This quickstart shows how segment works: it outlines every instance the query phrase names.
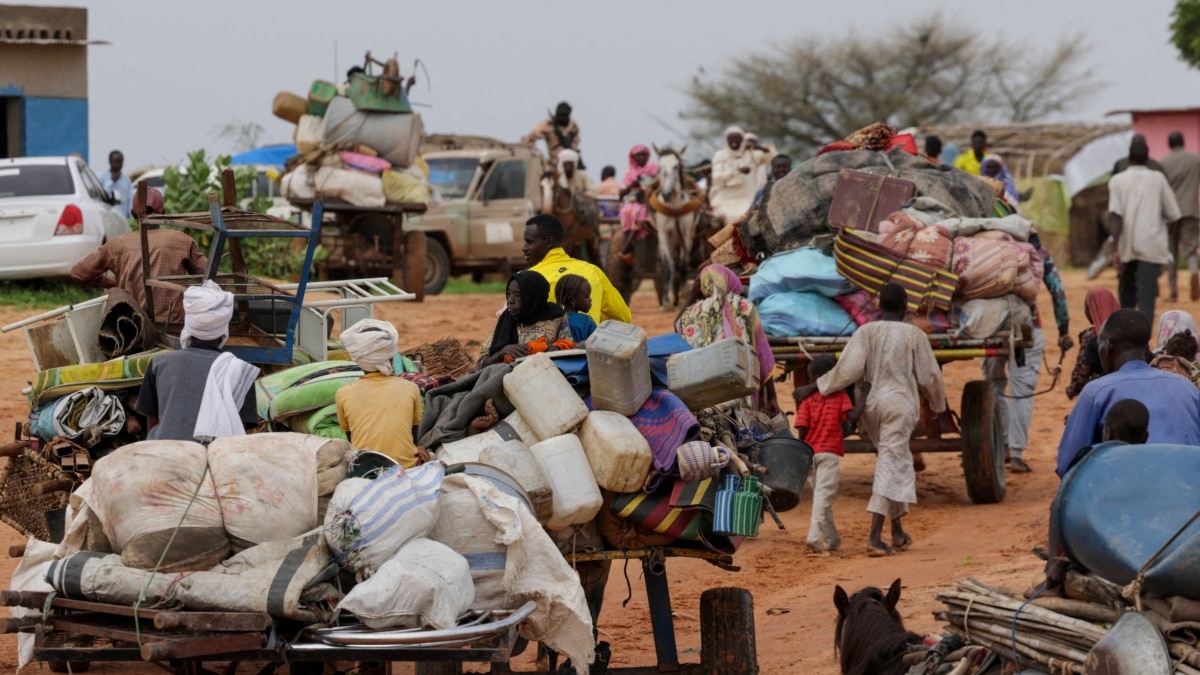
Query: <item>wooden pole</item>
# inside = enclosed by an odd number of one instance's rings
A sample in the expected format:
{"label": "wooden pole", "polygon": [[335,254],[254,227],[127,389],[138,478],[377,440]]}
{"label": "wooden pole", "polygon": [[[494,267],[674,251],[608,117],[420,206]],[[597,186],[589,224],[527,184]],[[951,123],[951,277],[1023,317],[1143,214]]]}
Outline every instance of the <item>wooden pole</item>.
{"label": "wooden pole", "polygon": [[404,273],[403,282],[405,290],[414,293],[418,302],[424,302],[424,284],[426,253],[426,234],[422,231],[410,231],[405,234],[404,258],[403,269]]}

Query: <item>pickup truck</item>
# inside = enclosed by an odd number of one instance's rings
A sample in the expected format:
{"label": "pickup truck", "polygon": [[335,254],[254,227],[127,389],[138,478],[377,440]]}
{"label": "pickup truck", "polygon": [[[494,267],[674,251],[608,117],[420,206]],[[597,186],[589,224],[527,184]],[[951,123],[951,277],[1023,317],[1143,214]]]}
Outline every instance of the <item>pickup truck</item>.
{"label": "pickup truck", "polygon": [[540,210],[542,201],[541,179],[550,163],[533,145],[511,144],[485,137],[469,136],[429,135],[423,144],[422,155],[430,170],[429,182],[441,197],[442,203],[430,206],[425,213],[408,217],[404,223],[405,230],[426,232],[425,293],[439,294],[451,275],[506,271],[526,266],[522,253],[524,222]]}

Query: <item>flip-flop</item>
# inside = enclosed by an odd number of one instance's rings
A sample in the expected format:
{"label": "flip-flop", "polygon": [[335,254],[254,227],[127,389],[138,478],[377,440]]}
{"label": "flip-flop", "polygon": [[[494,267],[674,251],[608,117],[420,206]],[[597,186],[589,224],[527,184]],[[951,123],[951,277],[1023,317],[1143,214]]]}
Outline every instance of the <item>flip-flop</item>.
{"label": "flip-flop", "polygon": [[897,554],[896,549],[885,544],[881,548],[868,544],[867,547],[867,553],[868,557],[885,557]]}
{"label": "flip-flop", "polygon": [[899,551],[906,551],[911,546],[912,542],[911,535],[905,533],[903,540],[899,544],[894,538],[892,542],[892,547]]}
{"label": "flip-flop", "polygon": [[1027,463],[1020,459],[1014,458],[1009,460],[1008,467],[1010,472],[1015,473],[1030,473],[1032,470]]}

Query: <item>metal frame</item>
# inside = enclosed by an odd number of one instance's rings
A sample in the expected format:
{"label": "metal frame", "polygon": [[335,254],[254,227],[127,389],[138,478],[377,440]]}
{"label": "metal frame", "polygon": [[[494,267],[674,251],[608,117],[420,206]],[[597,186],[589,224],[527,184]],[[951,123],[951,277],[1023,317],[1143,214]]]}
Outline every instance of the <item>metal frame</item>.
{"label": "metal frame", "polygon": [[[36,340],[30,330],[45,330],[49,332],[48,342],[67,356],[66,349],[74,350],[75,356],[73,364],[99,363],[106,360],[99,350],[97,336],[107,298],[100,296],[82,302],[57,308],[29,318],[0,327],[0,334],[22,328],[36,373],[59,366],[43,366]],[[55,319],[53,324],[44,327],[35,325]]]}
{"label": "metal frame", "polygon": [[[306,286],[303,308],[296,329],[296,346],[318,361],[328,360],[329,346],[326,336],[328,323],[334,312],[341,311],[341,330],[345,330],[363,319],[375,318],[375,305],[379,303],[417,300],[416,294],[402,290],[385,277],[332,281],[312,281]],[[313,299],[306,294],[314,292],[336,293],[341,297]],[[285,291],[296,291],[299,284],[291,283],[278,286]]]}

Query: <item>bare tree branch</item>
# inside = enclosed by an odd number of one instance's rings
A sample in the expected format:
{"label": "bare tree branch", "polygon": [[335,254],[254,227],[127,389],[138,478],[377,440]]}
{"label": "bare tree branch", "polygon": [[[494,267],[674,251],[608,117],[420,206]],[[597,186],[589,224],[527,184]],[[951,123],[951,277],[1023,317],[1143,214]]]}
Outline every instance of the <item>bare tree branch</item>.
{"label": "bare tree branch", "polygon": [[935,14],[917,19],[889,35],[864,37],[851,32],[838,39],[807,38],[776,46],[772,51],[739,57],[721,72],[701,70],[684,90],[691,103],[681,114],[696,139],[711,140],[728,124],[741,124],[788,151],[803,154],[877,120],[900,127],[971,121],[1030,121],[1066,112],[1102,85],[1087,62],[1092,49],[1081,34],[1068,35],[1046,48],[978,38],[980,31]]}

